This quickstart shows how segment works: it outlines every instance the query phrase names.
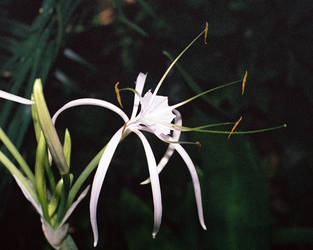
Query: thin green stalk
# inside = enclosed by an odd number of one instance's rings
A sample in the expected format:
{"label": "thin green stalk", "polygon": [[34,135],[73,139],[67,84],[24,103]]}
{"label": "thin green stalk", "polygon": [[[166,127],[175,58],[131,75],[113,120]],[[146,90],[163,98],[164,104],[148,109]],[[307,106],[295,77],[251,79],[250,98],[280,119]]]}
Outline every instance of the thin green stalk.
{"label": "thin green stalk", "polygon": [[[185,132],[192,131],[199,131],[204,129],[205,128],[213,127],[224,126],[234,124],[234,122],[221,122],[223,123],[218,123],[205,125],[192,128],[193,127],[180,126],[176,124],[172,124],[170,123],[169,125],[180,129],[180,130]],[[165,123],[164,123],[164,124],[168,125]]]}
{"label": "thin green stalk", "polygon": [[86,167],[79,177],[78,178],[70,190],[68,199],[67,206],[68,207],[72,204],[78,192],[86,180],[94,169],[96,168],[99,161],[106,147],[106,145],[91,161]]}
{"label": "thin green stalk", "polygon": [[[193,91],[196,93],[200,93],[204,91],[203,90],[200,86],[192,77],[183,67],[183,66],[178,63],[175,64],[175,65],[178,70],[181,74],[183,78],[187,84],[191,89]],[[224,119],[229,119],[229,117],[227,113],[223,110],[217,106],[212,104],[212,103],[208,97],[204,95],[204,96],[201,97],[209,106],[213,111]],[[172,62],[174,59],[174,58],[169,52],[165,51],[163,51],[163,54],[169,58]]]}
{"label": "thin green stalk", "polygon": [[194,96],[184,101],[179,103],[172,106],[170,107],[173,109],[175,109],[185,104],[194,100],[195,99],[199,98],[201,96],[205,95],[209,93],[225,87],[226,87],[242,82],[242,80],[237,80],[235,81],[221,85],[218,86],[205,91]]}
{"label": "thin green stalk", "polygon": [[171,64],[163,75],[159,82],[158,83],[153,93],[155,95],[158,91],[161,86],[161,85],[165,78],[176,63],[189,48],[205,33],[205,30],[203,30],[192,42],[187,45],[185,49],[179,54]]}
{"label": "thin green stalk", "polygon": [[265,132],[287,127],[287,124],[282,124],[282,125],[269,128],[261,129],[257,130],[243,131],[233,131],[235,132],[227,131],[209,130],[196,130],[196,132],[212,133],[217,134],[239,134],[237,135],[244,134],[252,134]]}
{"label": "thin green stalk", "polygon": [[30,168],[24,159],[11,141],[4,132],[0,126],[0,139],[14,157],[25,173],[26,175],[33,185],[35,185],[35,179],[34,175],[30,169]]}

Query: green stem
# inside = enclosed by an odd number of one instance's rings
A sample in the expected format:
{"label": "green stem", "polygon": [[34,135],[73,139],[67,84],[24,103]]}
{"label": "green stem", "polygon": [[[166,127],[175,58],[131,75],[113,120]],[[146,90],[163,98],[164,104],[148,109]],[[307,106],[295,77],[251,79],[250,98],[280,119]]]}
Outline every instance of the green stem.
{"label": "green stem", "polygon": [[78,250],[78,248],[76,244],[70,234],[68,234],[62,244],[60,248],[58,249],[61,250]]}
{"label": "green stem", "polygon": [[4,132],[0,126],[0,139],[14,157],[25,173],[26,175],[33,185],[35,185],[35,179],[34,175],[31,171],[30,168],[24,159],[11,141]]}

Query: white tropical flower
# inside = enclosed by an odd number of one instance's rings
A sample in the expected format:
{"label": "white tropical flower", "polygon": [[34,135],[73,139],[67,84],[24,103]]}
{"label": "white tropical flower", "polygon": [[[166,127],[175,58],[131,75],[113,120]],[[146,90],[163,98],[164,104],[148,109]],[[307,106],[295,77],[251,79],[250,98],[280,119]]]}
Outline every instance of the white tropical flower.
{"label": "white tropical flower", "polygon": [[[94,246],[96,246],[98,241],[97,215],[97,205],[102,185],[111,160],[118,145],[124,136],[132,132],[138,136],[143,145],[147,160],[150,178],[146,183],[151,182],[154,210],[154,224],[152,236],[155,237],[159,230],[162,216],[162,207],[161,192],[159,180],[159,173],[164,167],[175,150],[178,152],[184,161],[191,175],[193,183],[199,219],[201,226],[206,230],[203,213],[200,184],[195,167],[190,157],[184,149],[178,142],[180,136],[182,120],[179,112],[175,109],[185,103],[184,102],[171,106],[168,103],[168,97],[157,95],[160,84],[160,82],[152,94],[150,90],[142,96],[144,86],[147,74],[139,73],[136,82],[133,109],[130,118],[118,107],[111,103],[98,99],[86,98],[74,100],[69,102],[56,112],[52,119],[54,123],[58,116],[64,111],[72,107],[84,105],[94,105],[106,108],[116,113],[124,120],[124,124],[113,136],[108,143],[99,163],[93,182],[92,186],[90,204],[90,215],[94,238]],[[153,152],[149,143],[142,131],[148,132],[154,134],[160,139],[169,143],[168,150],[157,166]],[[170,123],[175,119],[174,124]]]}
{"label": "white tropical flower", "polygon": [[0,98],[6,99],[12,101],[17,102],[23,104],[30,105],[35,103],[33,101],[16,95],[0,90]]}

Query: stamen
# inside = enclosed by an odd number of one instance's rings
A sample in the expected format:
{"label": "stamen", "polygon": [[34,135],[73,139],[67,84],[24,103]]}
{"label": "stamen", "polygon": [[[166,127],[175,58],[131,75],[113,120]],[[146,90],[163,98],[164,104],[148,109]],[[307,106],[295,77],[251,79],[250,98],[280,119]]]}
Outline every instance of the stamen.
{"label": "stamen", "polygon": [[228,136],[228,140],[233,133],[236,128],[239,124],[242,119],[242,115],[237,122],[236,122]]}
{"label": "stamen", "polygon": [[195,99],[199,98],[201,96],[209,93],[222,88],[233,85],[237,83],[241,82],[241,80],[237,80],[237,81],[232,82],[218,86],[214,88],[207,90],[192,97],[186,100],[172,106],[170,107],[173,109],[175,109],[185,104],[194,100]]}
{"label": "stamen", "polygon": [[245,86],[247,78],[248,72],[246,69],[245,73],[242,83],[242,96],[244,94]]}
{"label": "stamen", "polygon": [[141,99],[142,98],[138,92],[139,91],[134,90],[136,89],[130,88],[123,88],[118,90],[120,91],[118,92],[126,91],[130,91],[134,93],[136,95]]}
{"label": "stamen", "polygon": [[197,127],[193,127],[192,129],[192,127],[180,126],[176,124],[168,123],[169,124],[165,124],[163,125],[168,125],[172,127],[180,129],[182,131],[186,132],[190,131],[194,131],[198,132],[196,131],[202,132],[200,131],[206,128],[216,127],[220,126],[224,126],[232,124],[234,124],[234,122],[224,122],[222,123],[217,123],[205,125]]}
{"label": "stamen", "polygon": [[152,102],[165,78],[176,63],[189,48],[205,33],[205,30],[204,30],[193,40],[187,45],[185,49],[183,49],[181,53],[178,55],[165,72],[158,83],[153,93],[153,95],[150,102]]}
{"label": "stamen", "polygon": [[204,43],[207,44],[207,40],[208,30],[208,23],[206,20],[205,27],[204,39]]}
{"label": "stamen", "polygon": [[[239,135],[252,134],[261,133],[275,130],[287,127],[287,125],[286,123],[278,126],[267,128],[254,130],[242,131],[235,131],[231,133],[233,134]],[[230,131],[213,130],[209,130],[203,129],[201,130],[196,130],[196,132],[208,133],[217,134],[228,134],[228,135],[232,132]]]}
{"label": "stamen", "polygon": [[120,93],[120,92],[118,88],[118,85],[121,83],[117,82],[115,85],[115,91],[119,105],[120,105],[122,109],[123,107],[121,100]]}
{"label": "stamen", "polygon": [[169,144],[175,143],[180,144],[188,144],[199,145],[197,146],[201,147],[201,143],[198,141],[194,142],[184,141],[173,141],[167,140],[163,138],[158,137],[161,139],[161,140]]}

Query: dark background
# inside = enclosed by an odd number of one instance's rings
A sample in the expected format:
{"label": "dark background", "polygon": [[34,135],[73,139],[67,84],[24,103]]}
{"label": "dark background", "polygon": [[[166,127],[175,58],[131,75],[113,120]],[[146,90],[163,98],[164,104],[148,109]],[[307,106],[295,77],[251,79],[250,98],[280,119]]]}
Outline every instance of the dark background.
{"label": "dark background", "polygon": [[[95,97],[117,104],[114,88],[115,82],[120,81],[120,87],[132,87],[139,72],[149,72],[145,90],[154,88],[171,61],[161,52],[165,50],[175,57],[204,27],[208,20],[208,45],[201,39],[186,53],[169,75],[159,93],[168,96],[171,105],[212,87],[242,78],[247,68],[248,74],[245,96],[241,95],[240,85],[223,89],[196,100],[180,109],[185,126],[196,126],[216,122],[234,121],[244,116],[237,130],[249,130],[271,127],[287,123],[287,128],[259,134],[227,137],[223,135],[184,133],[182,140],[201,141],[202,149],[192,145],[184,146],[195,162],[200,178],[207,231],[202,230],[198,221],[190,176],[182,160],[176,153],[160,176],[164,210],[161,228],[156,240],[151,239],[153,215],[150,187],[138,184],[148,176],[147,166],[143,149],[137,138],[132,135],[120,144],[111,163],[101,194],[98,208],[99,242],[97,249],[167,249],[302,250],[313,249],[313,153],[312,140],[313,136],[312,13],[312,0],[291,1],[281,0],[231,0],[207,1],[203,0],[161,1],[131,0],[99,1],[69,0],[58,1],[46,0],[41,1],[1,0],[0,5],[0,39],[1,89],[29,97],[34,79],[39,76],[44,81],[46,98],[51,114],[72,98]],[[24,197],[6,170],[0,167],[0,229],[1,249],[50,249],[43,236],[38,215]],[[65,112],[56,125],[62,139],[65,127],[71,131],[73,146],[71,168],[76,177],[122,124],[120,119],[108,111],[94,107],[81,107]],[[29,164],[33,165],[36,145],[28,108],[1,101],[0,124],[20,149]],[[89,224],[88,195],[70,218],[72,236],[80,249],[92,249],[92,232]],[[153,137],[148,137],[157,159],[161,158],[167,145]],[[122,97],[126,113],[130,113],[133,95],[123,91]]]}

